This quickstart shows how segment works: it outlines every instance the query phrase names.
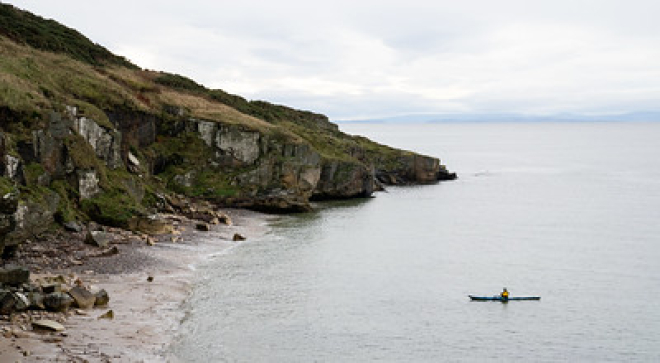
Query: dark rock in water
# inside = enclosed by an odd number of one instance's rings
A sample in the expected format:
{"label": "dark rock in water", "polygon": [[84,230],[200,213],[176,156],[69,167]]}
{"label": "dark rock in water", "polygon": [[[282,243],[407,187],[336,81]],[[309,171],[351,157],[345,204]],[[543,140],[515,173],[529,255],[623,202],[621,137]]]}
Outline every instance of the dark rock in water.
{"label": "dark rock in water", "polygon": [[233,236],[232,240],[235,241],[242,241],[246,240],[246,237],[238,233],[235,233]]}
{"label": "dark rock in water", "polygon": [[210,225],[207,223],[197,223],[196,225],[196,229],[202,231],[210,231]]}
{"label": "dark rock in water", "polygon": [[30,302],[30,308],[33,309],[43,310],[46,308],[44,304],[44,296],[42,293],[38,292],[29,292],[27,296]]}
{"label": "dark rock in water", "polygon": [[69,307],[74,301],[74,300],[69,294],[61,292],[55,292],[49,294],[44,297],[44,304],[48,310],[61,312],[66,311]]}
{"label": "dark rock in water", "polygon": [[90,245],[103,248],[107,247],[108,243],[114,240],[114,236],[113,234],[101,231],[90,231],[87,235],[85,242]]}
{"label": "dark rock in water", "polygon": [[95,296],[95,301],[94,305],[97,306],[103,306],[107,305],[110,299],[108,294],[106,290],[102,289],[96,293]]}
{"label": "dark rock in water", "polygon": [[23,267],[15,266],[7,266],[0,269],[0,283],[7,285],[14,286],[19,286],[17,285],[28,283],[30,274],[29,270]]}
{"label": "dark rock in water", "polygon": [[86,289],[79,286],[75,286],[69,291],[69,295],[73,298],[75,306],[76,306],[82,309],[88,309],[92,308],[95,304],[96,296]]}
{"label": "dark rock in water", "polygon": [[55,321],[51,320],[40,320],[32,322],[32,324],[33,328],[37,329],[41,329],[59,332],[60,331],[64,331],[65,327],[61,324]]}
{"label": "dark rock in water", "polygon": [[79,232],[83,231],[83,227],[80,223],[73,221],[65,223],[64,226],[64,227],[67,231],[74,232]]}

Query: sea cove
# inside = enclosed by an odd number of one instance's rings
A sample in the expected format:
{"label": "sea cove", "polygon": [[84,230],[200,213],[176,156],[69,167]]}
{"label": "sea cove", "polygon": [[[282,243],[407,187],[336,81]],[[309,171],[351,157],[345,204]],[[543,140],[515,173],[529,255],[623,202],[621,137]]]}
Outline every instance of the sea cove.
{"label": "sea cove", "polygon": [[[340,125],[345,132],[364,134],[378,141],[431,154],[440,154],[457,166],[459,179],[451,183],[407,188],[394,187],[367,200],[323,203],[316,213],[281,217],[271,223],[272,233],[239,246],[199,267],[197,281],[173,353],[183,362],[201,362],[216,359],[231,361],[473,361],[499,358],[504,351],[510,358],[531,361],[656,361],[660,356],[660,315],[653,301],[643,298],[660,293],[658,260],[660,161],[650,156],[660,154],[660,125],[655,123],[466,123],[412,125]],[[515,295],[541,295],[543,300],[508,303],[470,302],[467,294],[496,294],[504,285]]]}

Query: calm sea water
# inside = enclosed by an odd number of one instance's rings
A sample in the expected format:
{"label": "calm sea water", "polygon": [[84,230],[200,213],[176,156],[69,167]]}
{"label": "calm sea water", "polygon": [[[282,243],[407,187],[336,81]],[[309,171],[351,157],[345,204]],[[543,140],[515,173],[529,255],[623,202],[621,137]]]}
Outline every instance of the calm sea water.
{"label": "calm sea water", "polygon": [[[415,362],[504,360],[543,361],[660,361],[660,123],[505,123],[499,124],[453,123],[422,125],[342,125],[343,131],[365,135],[384,143],[441,157],[451,170],[459,172],[460,180],[435,185],[392,189],[368,200],[323,204],[316,213],[277,218],[269,235],[243,244],[199,268],[200,280],[186,308],[190,310],[173,353],[185,362],[231,361],[236,362],[355,362],[374,361]],[[469,301],[467,294],[494,295],[506,286],[513,296],[540,295],[543,300],[503,303]]]}

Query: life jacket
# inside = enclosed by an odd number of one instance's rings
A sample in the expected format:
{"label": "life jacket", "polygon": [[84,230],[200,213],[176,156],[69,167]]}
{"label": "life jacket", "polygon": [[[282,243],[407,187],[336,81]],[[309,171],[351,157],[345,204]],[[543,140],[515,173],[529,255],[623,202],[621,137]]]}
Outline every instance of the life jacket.
{"label": "life jacket", "polygon": [[508,291],[504,291],[501,293],[501,297],[506,298],[510,297],[509,296],[509,292]]}

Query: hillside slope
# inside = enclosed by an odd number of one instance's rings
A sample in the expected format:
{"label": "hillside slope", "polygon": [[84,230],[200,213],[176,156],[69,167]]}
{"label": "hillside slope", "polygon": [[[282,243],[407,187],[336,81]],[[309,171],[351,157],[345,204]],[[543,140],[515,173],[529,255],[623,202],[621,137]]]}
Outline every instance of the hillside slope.
{"label": "hillside slope", "polygon": [[309,200],[370,196],[381,184],[429,183],[454,177],[437,159],[387,147],[364,138],[345,135],[323,115],[259,101],[252,101],[218,90],[212,90],[179,75],[143,70],[65,26],[0,3],[0,197],[0,251],[57,223],[92,220],[108,225],[127,227],[131,218],[171,207],[176,195],[207,200],[222,206],[243,207],[276,212],[309,211]]}

